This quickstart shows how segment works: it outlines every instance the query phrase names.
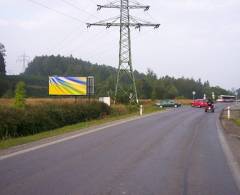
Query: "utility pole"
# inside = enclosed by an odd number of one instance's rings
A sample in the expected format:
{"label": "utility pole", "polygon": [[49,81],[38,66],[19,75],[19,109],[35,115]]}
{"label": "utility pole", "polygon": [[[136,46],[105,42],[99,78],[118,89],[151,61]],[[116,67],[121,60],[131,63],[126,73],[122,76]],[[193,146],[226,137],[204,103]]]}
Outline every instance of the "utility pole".
{"label": "utility pole", "polygon": [[106,28],[115,27],[120,27],[119,55],[119,61],[117,77],[115,89],[115,97],[114,104],[118,100],[120,91],[130,99],[130,102],[138,104],[138,97],[132,64],[131,43],[131,34],[130,27],[134,27],[140,31],[141,27],[150,27],[159,28],[160,24],[154,24],[136,18],[130,15],[130,9],[142,9],[145,11],[149,10],[150,6],[148,5],[143,5],[135,1],[125,0],[117,0],[104,5],[97,5],[97,10],[101,10],[103,8],[111,8],[120,9],[120,16],[101,21],[94,23],[87,23],[87,27],[96,26],[105,26]]}
{"label": "utility pole", "polygon": [[25,71],[27,63],[28,63],[30,59],[29,55],[28,57],[25,53],[23,55],[19,56],[18,60],[16,61],[22,63],[23,73]]}

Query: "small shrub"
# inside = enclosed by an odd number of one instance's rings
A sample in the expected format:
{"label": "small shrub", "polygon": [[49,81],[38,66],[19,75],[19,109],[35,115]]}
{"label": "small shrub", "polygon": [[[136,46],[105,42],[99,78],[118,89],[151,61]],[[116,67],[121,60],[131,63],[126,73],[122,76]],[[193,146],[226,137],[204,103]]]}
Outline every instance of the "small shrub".
{"label": "small shrub", "polygon": [[16,108],[25,108],[26,104],[25,102],[26,94],[25,87],[26,87],[24,82],[21,81],[17,83],[15,93],[15,104],[14,104]]}
{"label": "small shrub", "polygon": [[124,105],[113,105],[111,108],[111,115],[116,116],[126,114],[128,113],[128,110],[126,106]]}
{"label": "small shrub", "polygon": [[137,112],[139,110],[139,106],[137,105],[128,105],[127,108],[130,113]]}

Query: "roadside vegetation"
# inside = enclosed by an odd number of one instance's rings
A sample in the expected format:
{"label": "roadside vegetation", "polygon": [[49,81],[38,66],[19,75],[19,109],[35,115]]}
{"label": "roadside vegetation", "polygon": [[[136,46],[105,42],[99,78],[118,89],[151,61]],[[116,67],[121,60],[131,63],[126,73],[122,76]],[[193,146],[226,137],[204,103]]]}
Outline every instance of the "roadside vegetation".
{"label": "roadside vegetation", "polygon": [[236,107],[235,109],[231,110],[231,117],[234,123],[238,126],[240,126],[240,112],[239,108]]}
{"label": "roadside vegetation", "polygon": [[[48,91],[48,77],[52,75],[59,75],[64,76],[68,75],[75,76],[94,76],[95,80],[95,100],[99,97],[109,96],[113,98],[114,94],[117,69],[110,66],[94,64],[73,57],[53,56],[43,56],[35,57],[29,64],[25,72],[19,75],[6,75],[6,68],[5,59],[6,53],[4,45],[0,44],[0,148],[7,147],[41,139],[84,128],[90,126],[135,115],[139,115],[139,107],[126,104],[130,97],[123,97],[121,103],[126,103],[109,107],[92,99],[90,102],[86,99],[80,98],[57,98],[55,97],[49,98]],[[195,98],[202,97],[204,93],[208,96],[214,91],[216,95],[232,93],[218,86],[212,87],[208,81],[203,82],[199,79],[197,80],[185,78],[176,78],[167,76],[159,77],[149,68],[145,74],[134,71],[139,98],[143,100],[140,104],[144,105],[143,114],[159,111],[160,109],[154,106],[155,101],[159,99],[175,99],[180,103],[184,105],[189,105],[192,97],[192,91],[196,91]],[[122,86],[128,87],[129,83],[125,82]]]}
{"label": "roadside vegetation", "polygon": [[[240,127],[240,112],[239,108],[236,107],[235,109],[233,106],[233,110],[232,108],[230,114],[231,119],[230,120],[232,124],[235,124]],[[224,109],[220,117],[220,119],[224,121],[224,120],[229,121],[228,118],[228,116],[227,109]]]}
{"label": "roadside vegetation", "polygon": [[12,107],[0,106],[0,139],[6,139],[14,137],[18,137],[36,134],[41,132],[46,131],[53,129],[62,127],[68,125],[90,120],[100,118],[111,113],[111,109],[105,104],[97,102],[86,104],[44,104],[35,106],[19,107]]}
{"label": "roadside vegetation", "polygon": [[[41,99],[37,99],[39,104],[26,105],[25,109],[20,109],[9,105],[0,107],[0,118],[4,118],[0,122],[0,149],[3,149],[51,137],[75,131],[85,131],[87,127],[90,127],[122,119],[139,115],[139,110],[138,106],[121,104],[112,106],[110,107],[103,103],[95,102],[73,103],[71,100],[59,103],[52,100],[51,104],[49,98],[47,103],[39,103]],[[144,104],[144,114],[148,114],[153,112],[162,111],[154,105],[152,101],[145,101],[141,104]]]}
{"label": "roadside vegetation", "polygon": [[236,125],[240,126],[240,119],[235,119],[234,121]]}

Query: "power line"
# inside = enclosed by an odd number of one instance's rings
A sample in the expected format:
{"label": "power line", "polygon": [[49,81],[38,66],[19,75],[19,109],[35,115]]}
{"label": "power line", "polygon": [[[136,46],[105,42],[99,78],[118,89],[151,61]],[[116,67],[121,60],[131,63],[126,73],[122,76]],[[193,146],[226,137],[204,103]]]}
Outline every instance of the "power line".
{"label": "power line", "polygon": [[67,17],[82,23],[86,23],[84,21],[79,19],[79,18],[72,16],[60,11],[50,7],[46,5],[41,3],[34,0],[27,0],[39,6],[43,7],[52,11],[63,16]]}
{"label": "power line", "polygon": [[[62,41],[55,41],[55,43],[53,47],[53,50],[56,51],[60,49],[61,49],[62,45],[63,47],[65,43],[68,39],[68,43],[70,40],[76,39],[74,37],[75,34],[79,32],[80,28],[79,30],[79,26],[73,30],[66,35],[64,36],[65,37],[60,40]],[[82,35],[87,32],[82,32],[81,35]],[[78,35],[79,37],[79,34]]]}
{"label": "power line", "polygon": [[97,3],[93,0],[89,0],[92,4],[96,5]]}
{"label": "power line", "polygon": [[[50,7],[44,4],[34,0],[27,0],[39,6],[43,7],[56,13],[72,19],[73,19],[82,23],[85,23],[85,21],[78,19],[80,18],[74,17],[72,16],[60,11]],[[72,3],[69,2],[65,0],[60,0],[69,5],[70,5],[70,6],[82,11],[83,12],[84,12],[89,15],[90,15],[95,17],[97,17],[92,14],[91,14],[77,6],[76,6]],[[68,38],[74,34],[75,30],[71,32],[70,33],[70,34],[64,37],[64,38],[61,42],[60,41],[58,45],[61,44],[62,46],[64,41],[65,42]],[[54,50],[58,50],[57,43],[55,47],[54,45]]]}
{"label": "power line", "polygon": [[[77,31],[79,27],[76,29],[75,29],[72,31],[62,39],[62,40],[55,44],[54,45],[53,51],[57,52],[58,51],[64,52],[65,51],[69,50],[65,46],[66,44],[69,48],[69,45],[72,46],[72,49],[70,49],[70,54],[71,53],[78,49],[81,43],[83,45],[82,43],[89,43],[90,39],[92,41],[94,41],[97,39],[105,40],[101,38],[104,36],[106,36],[106,32],[109,32],[107,31],[105,32],[101,31],[101,33],[96,33],[93,35],[89,37],[89,36],[85,38],[82,37],[86,35],[86,33],[89,31],[85,31],[81,33],[82,36],[79,36],[79,33],[77,37],[74,35],[79,31]],[[90,44],[84,44],[84,49],[85,51],[88,47],[89,49]],[[81,38],[81,39],[79,42],[78,39]]]}
{"label": "power line", "polygon": [[61,1],[70,6],[85,13],[86,14],[93,17],[98,18],[98,17],[90,13],[83,9],[78,6],[77,6],[74,4],[70,2],[65,0],[61,0]]}
{"label": "power line", "polygon": [[[87,39],[82,39],[81,41],[76,44],[78,45],[74,45],[76,46],[70,50],[70,52],[74,52],[83,41],[88,42],[91,40],[92,41],[97,40],[95,39],[99,39],[105,36],[106,35],[105,32],[100,32],[102,33],[98,33],[95,37],[94,35],[94,38],[90,37],[85,38]],[[84,46],[84,50],[88,49],[90,45],[91,46],[92,45],[88,44]],[[93,45],[94,47],[96,46],[94,45]],[[99,50],[99,48],[96,49]]]}
{"label": "power line", "polygon": [[[112,48],[107,47],[103,50],[99,51],[99,49],[94,49],[96,50],[91,51],[91,56],[87,58],[91,59],[93,57],[98,57],[103,54],[108,54],[112,53]],[[139,39],[143,37],[141,36],[136,36],[138,37],[134,37],[130,40],[134,41]],[[109,41],[113,41],[113,39],[110,40],[109,39],[106,43],[105,41],[105,45],[107,43],[109,43]],[[145,35],[151,33],[149,32],[148,32],[143,35]],[[95,52],[98,51],[100,52]]]}

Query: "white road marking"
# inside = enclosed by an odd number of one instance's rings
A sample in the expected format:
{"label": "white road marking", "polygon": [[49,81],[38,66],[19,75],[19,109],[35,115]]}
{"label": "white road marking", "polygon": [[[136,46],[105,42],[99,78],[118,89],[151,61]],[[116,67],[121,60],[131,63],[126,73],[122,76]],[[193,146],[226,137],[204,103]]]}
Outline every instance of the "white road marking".
{"label": "white road marking", "polygon": [[63,138],[57,139],[59,140],[52,141],[48,143],[43,144],[29,148],[25,149],[15,152],[1,156],[0,157],[0,161],[6,159],[22,154],[37,150],[49,146],[59,143],[74,139],[82,136],[90,134],[96,132],[101,131],[108,128],[116,126],[129,122],[136,120],[140,120],[140,119],[149,117],[155,115],[159,114],[164,112],[156,112],[158,113],[148,114],[144,116],[139,117],[136,117],[132,118],[124,120],[125,121],[116,122],[113,124],[108,125],[84,132]]}

